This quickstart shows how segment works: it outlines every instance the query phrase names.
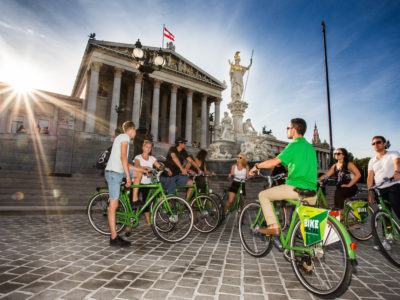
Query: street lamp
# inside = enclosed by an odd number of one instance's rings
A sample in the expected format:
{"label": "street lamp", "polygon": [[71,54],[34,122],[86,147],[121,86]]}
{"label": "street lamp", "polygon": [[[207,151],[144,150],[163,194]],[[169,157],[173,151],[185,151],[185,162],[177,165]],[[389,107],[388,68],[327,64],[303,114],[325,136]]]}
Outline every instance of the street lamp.
{"label": "street lamp", "polygon": [[210,140],[210,144],[212,144],[212,140],[213,134],[215,130],[214,115],[214,113],[210,113],[209,116],[209,132]]}
{"label": "street lamp", "polygon": [[132,55],[135,61],[135,66],[138,71],[142,73],[144,77],[148,77],[148,74],[151,74],[157,67],[159,71],[165,63],[165,61],[162,55],[163,55],[161,48],[157,51],[155,56],[152,61],[150,60],[151,56],[150,52],[148,49],[144,50],[142,49],[142,45],[139,39],[138,39],[133,50]]}
{"label": "street lamp", "polygon": [[[143,75],[143,78],[149,78],[149,74],[153,73],[156,70],[160,70],[165,64],[165,62],[161,48],[157,51],[153,51],[153,53],[148,49],[143,49],[140,40],[138,39],[132,52],[132,57],[134,61],[135,68]],[[146,128],[146,105],[143,105],[144,79],[142,80],[141,93],[139,125],[134,143],[134,149],[135,155],[141,152],[142,148],[143,141],[146,139],[152,139],[151,135]]]}

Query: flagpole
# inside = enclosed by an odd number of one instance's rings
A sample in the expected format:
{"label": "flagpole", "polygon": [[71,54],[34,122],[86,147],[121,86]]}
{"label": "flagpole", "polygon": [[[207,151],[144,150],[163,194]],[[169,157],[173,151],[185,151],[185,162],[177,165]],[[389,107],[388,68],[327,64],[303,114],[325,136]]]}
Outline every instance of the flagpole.
{"label": "flagpole", "polygon": [[[247,85],[249,77],[250,70],[249,68],[248,73],[245,86],[244,89],[244,91],[242,95],[242,101],[243,101]],[[252,51],[251,57],[251,61],[252,60],[254,52],[254,48]]]}
{"label": "flagpole", "polygon": [[164,48],[164,33],[165,29],[163,28],[165,28],[165,24],[163,24],[162,37],[162,48]]}

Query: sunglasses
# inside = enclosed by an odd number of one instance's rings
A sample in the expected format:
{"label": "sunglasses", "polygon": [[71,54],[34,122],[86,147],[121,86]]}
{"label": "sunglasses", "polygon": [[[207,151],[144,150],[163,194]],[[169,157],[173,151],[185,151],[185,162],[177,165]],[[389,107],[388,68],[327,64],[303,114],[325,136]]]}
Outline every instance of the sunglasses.
{"label": "sunglasses", "polygon": [[381,141],[376,141],[378,142],[373,142],[372,145],[374,146],[376,143],[378,145],[384,143]]}
{"label": "sunglasses", "polygon": [[339,155],[337,156],[342,155],[343,155],[343,153],[334,153],[334,155]]}
{"label": "sunglasses", "polygon": [[243,158],[239,156],[238,158],[237,156],[237,159],[241,159]]}
{"label": "sunglasses", "polygon": [[287,130],[294,128],[292,127],[287,127]]}

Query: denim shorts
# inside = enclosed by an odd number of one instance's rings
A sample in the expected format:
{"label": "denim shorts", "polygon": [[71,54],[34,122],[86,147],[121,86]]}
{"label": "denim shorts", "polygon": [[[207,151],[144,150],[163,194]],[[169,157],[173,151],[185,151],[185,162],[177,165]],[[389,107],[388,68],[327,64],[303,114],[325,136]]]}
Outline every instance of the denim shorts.
{"label": "denim shorts", "polygon": [[163,188],[167,190],[167,194],[174,194],[176,193],[176,189],[175,187],[176,185],[181,186],[183,186],[187,184],[187,183],[190,179],[189,177],[180,175],[176,175],[178,176],[168,177],[161,177],[161,181]]}
{"label": "denim shorts", "polygon": [[108,185],[109,194],[109,198],[112,199],[119,199],[120,192],[120,188],[123,178],[125,178],[125,173],[110,172],[106,171],[105,173],[105,177]]}

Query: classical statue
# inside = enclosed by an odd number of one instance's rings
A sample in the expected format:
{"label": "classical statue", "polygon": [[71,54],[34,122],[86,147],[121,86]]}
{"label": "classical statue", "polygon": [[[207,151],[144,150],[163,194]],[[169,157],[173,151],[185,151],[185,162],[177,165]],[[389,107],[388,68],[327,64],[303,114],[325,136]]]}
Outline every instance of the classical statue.
{"label": "classical statue", "polygon": [[262,128],[262,134],[266,135],[270,135],[272,132],[272,130],[268,130],[267,132],[265,124]]}
{"label": "classical statue", "polygon": [[232,120],[228,113],[229,112],[224,112],[224,117],[221,122],[221,132],[222,130],[221,139],[224,140],[232,140],[233,138],[233,125]]}
{"label": "classical statue", "polygon": [[250,59],[250,63],[248,67],[241,66],[240,64],[240,60],[239,51],[237,51],[234,57],[235,63],[232,63],[229,59],[228,61],[231,67],[230,70],[231,90],[231,94],[232,102],[241,101],[244,88],[243,79],[245,72],[250,69],[250,68],[252,64],[252,59]]}
{"label": "classical statue", "polygon": [[220,146],[220,144],[216,143],[214,144],[210,144],[209,147],[210,159],[229,159],[233,156],[231,154],[227,152],[223,153],[221,153]]}
{"label": "classical statue", "polygon": [[252,127],[251,120],[249,119],[247,119],[246,122],[243,123],[243,130],[244,134],[249,135],[257,135],[257,133],[253,126]]}

